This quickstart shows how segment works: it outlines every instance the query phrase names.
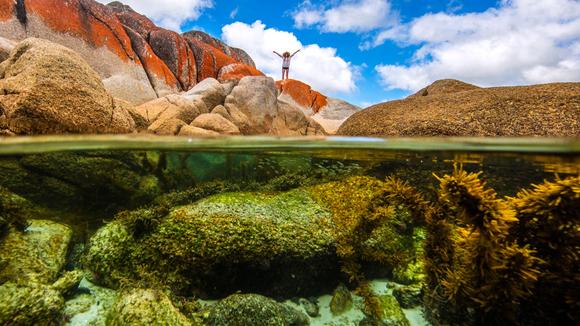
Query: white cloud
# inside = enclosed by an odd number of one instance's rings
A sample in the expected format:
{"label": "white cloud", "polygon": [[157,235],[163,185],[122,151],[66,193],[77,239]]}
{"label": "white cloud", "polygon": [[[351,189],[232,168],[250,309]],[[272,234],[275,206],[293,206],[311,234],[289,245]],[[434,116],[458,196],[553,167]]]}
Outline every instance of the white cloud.
{"label": "white cloud", "polygon": [[280,53],[287,51],[292,52],[302,49],[292,60],[290,72],[290,78],[301,80],[310,85],[315,89],[325,93],[348,93],[355,89],[356,68],[337,55],[336,49],[332,48],[321,47],[317,44],[303,45],[293,33],[266,27],[261,21],[257,21],[250,25],[239,21],[222,27],[222,40],[231,46],[244,49],[254,60],[258,68],[268,75],[279,80],[281,76],[281,59],[272,52],[276,51]]}
{"label": "white cloud", "polygon": [[503,0],[498,8],[491,8],[484,12],[458,15],[443,13],[427,14],[400,28],[397,33],[386,33],[384,38],[371,45],[376,46],[389,39],[421,47],[414,53],[414,60],[408,65],[380,65],[375,68],[387,89],[401,89],[415,91],[438,79],[447,78],[455,78],[483,86],[530,84],[563,81],[580,81],[580,2],[573,0]]}
{"label": "white cloud", "polygon": [[394,24],[397,20],[396,15],[392,12],[389,0],[343,0],[334,6],[314,6],[311,2],[307,0],[300,5],[298,10],[293,13],[294,22],[296,27],[300,28],[309,27],[315,25],[325,32],[335,32],[339,33],[352,32],[367,32]]}
{"label": "white cloud", "polygon": [[[130,6],[136,11],[146,16],[154,21],[158,25],[165,28],[176,31],[180,31],[182,25],[188,21],[196,20],[204,9],[213,7],[213,0],[164,0],[161,2],[158,0],[122,0],[123,3]],[[111,2],[111,0],[96,0],[105,4]]]}

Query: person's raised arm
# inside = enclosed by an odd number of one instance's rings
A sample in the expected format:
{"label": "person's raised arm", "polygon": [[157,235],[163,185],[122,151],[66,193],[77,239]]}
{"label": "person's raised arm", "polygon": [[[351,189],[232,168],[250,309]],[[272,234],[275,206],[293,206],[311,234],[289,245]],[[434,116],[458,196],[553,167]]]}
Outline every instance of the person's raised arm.
{"label": "person's raised arm", "polygon": [[291,55],[291,57],[292,57],[297,54],[297,53],[301,51],[299,48],[298,50]]}
{"label": "person's raised arm", "polygon": [[282,57],[282,55],[275,51],[272,52],[274,53],[280,57]]}

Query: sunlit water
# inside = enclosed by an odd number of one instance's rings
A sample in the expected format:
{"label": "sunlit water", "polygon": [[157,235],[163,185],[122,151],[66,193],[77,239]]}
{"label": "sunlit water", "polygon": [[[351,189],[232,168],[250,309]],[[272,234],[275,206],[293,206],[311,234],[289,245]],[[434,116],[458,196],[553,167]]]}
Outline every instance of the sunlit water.
{"label": "sunlit water", "polygon": [[[0,140],[0,185],[4,202],[27,200],[24,210],[9,211],[5,202],[1,216],[25,215],[26,225],[3,225],[0,241],[0,288],[10,283],[33,284],[31,280],[50,285],[67,271],[79,270],[84,273],[82,282],[63,293],[64,307],[51,315],[57,323],[81,325],[130,322],[121,316],[120,297],[136,288],[161,289],[189,322],[219,325],[229,318],[219,319],[215,315],[225,311],[213,308],[219,300],[236,293],[259,293],[271,298],[305,317],[288,323],[320,325],[376,325],[358,292],[341,267],[344,260],[339,252],[341,231],[335,224],[341,202],[358,203],[355,196],[389,177],[406,182],[432,202],[437,202],[440,178],[455,171],[480,172],[480,179],[501,198],[514,197],[522,190],[543,182],[578,177],[580,173],[580,145],[578,141],[551,139],[414,139],[320,138],[312,139],[240,138],[208,139],[118,137],[11,138]],[[373,254],[363,254],[357,259],[375,297],[392,295],[394,289],[410,285],[420,288],[424,283],[423,255],[424,227],[411,221],[397,220],[400,225],[379,226],[360,248]],[[13,240],[11,233],[34,234],[34,219],[54,221],[67,226],[73,233],[63,246],[61,258],[53,252],[59,237],[33,239],[37,251],[16,259],[24,245],[14,247],[5,243]],[[386,325],[425,324],[437,317],[422,302],[402,308],[403,317],[377,316]],[[97,242],[99,232],[116,223],[125,227],[132,242],[107,242],[107,246],[131,248],[120,253],[121,261],[107,261],[113,250]],[[343,312],[332,312],[330,308],[334,289],[341,283],[348,285],[354,300]],[[397,231],[401,243],[376,243]],[[285,236],[305,236],[304,249]],[[318,308],[318,314],[308,314],[305,299]],[[528,308],[514,315],[518,324],[531,323],[521,316]],[[15,317],[6,309],[0,309],[0,320]],[[163,210],[153,218],[138,209]],[[407,213],[402,207],[395,207],[401,220]],[[0,301],[15,300],[0,291]],[[221,226],[210,230],[195,230],[216,224]],[[25,262],[21,268],[22,259],[36,259],[36,263]],[[380,262],[372,259],[386,251]],[[320,242],[309,241],[320,236]],[[169,319],[159,323],[173,324]]]}

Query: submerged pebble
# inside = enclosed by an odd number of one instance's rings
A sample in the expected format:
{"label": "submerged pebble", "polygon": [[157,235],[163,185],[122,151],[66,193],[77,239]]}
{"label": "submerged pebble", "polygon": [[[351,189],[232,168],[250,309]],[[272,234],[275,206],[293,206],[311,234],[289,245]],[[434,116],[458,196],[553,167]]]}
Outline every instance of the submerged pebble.
{"label": "submerged pebble", "polygon": [[300,298],[299,301],[300,305],[304,308],[305,312],[311,317],[315,317],[319,316],[319,309],[316,298],[307,299],[305,298]]}
{"label": "submerged pebble", "polygon": [[335,315],[339,315],[346,312],[352,308],[353,302],[352,296],[348,288],[345,285],[341,284],[335,289],[330,304],[330,308],[331,312]]}

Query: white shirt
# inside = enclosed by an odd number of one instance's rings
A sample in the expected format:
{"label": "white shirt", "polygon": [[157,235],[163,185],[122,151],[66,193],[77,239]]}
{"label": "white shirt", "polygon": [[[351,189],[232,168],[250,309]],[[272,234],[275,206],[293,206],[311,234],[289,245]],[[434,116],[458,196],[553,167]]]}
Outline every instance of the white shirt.
{"label": "white shirt", "polygon": [[291,56],[287,56],[289,57],[283,57],[283,68],[289,68],[291,60]]}

